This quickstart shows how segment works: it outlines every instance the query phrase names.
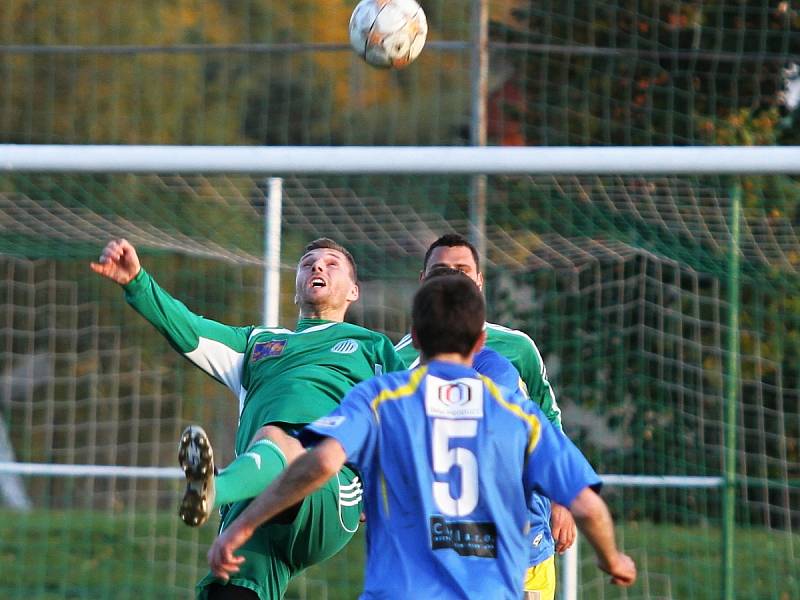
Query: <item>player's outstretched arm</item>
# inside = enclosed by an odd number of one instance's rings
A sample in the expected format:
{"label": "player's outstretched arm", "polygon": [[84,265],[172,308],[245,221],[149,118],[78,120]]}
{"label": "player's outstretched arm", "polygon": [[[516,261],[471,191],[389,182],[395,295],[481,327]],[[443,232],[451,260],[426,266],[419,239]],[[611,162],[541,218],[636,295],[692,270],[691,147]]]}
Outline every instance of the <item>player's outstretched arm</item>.
{"label": "player's outstretched arm", "polygon": [[141,269],[140,261],[133,245],[125,239],[116,239],[108,242],[101,254],[98,261],[90,263],[90,268],[95,272],[121,285],[125,285],[134,279]]}
{"label": "player's outstretched arm", "polygon": [[338,441],[332,438],[325,438],[317,447],[299,457],[237,517],[219,536],[208,551],[207,557],[210,569],[215,576],[226,581],[230,575],[239,571],[239,566],[245,558],[233,555],[253,534],[256,528],[281,512],[298,503],[326,482],[340,470],[346,459],[345,450]]}
{"label": "player's outstretched arm", "polygon": [[570,505],[570,510],[574,516],[580,530],[588,539],[597,554],[599,568],[611,576],[611,583],[626,587],[632,585],[636,579],[636,566],[632,559],[617,549],[614,539],[614,531],[612,518],[604,501],[591,489],[587,487],[582,490]]}
{"label": "player's outstretched arm", "polygon": [[125,239],[116,239],[108,242],[97,261],[89,265],[93,271],[124,287],[126,301],[165,337],[172,347],[205,372],[231,389],[238,399],[242,390],[242,377],[248,340],[253,327],[233,327],[193,313],[188,307],[164,290],[142,269],[138,255],[133,245]]}

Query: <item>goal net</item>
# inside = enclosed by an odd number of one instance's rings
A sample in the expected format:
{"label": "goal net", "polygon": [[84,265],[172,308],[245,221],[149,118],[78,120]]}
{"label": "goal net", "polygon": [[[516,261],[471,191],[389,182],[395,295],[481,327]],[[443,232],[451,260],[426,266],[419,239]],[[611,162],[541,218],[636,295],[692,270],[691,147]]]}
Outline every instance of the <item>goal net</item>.
{"label": "goal net", "polygon": [[[726,402],[735,399],[735,582],[737,594],[762,597],[796,596],[800,487],[798,357],[800,353],[798,183],[792,176],[496,176],[487,178],[485,285],[491,320],[527,331],[541,348],[563,413],[564,427],[602,475],[718,477],[725,475]],[[119,289],[87,269],[109,237],[124,236],[137,246],[145,266],[161,284],[198,313],[232,324],[256,324],[262,312],[266,178],[239,174],[174,175],[9,173],[0,176],[0,256],[2,307],[3,458],[4,462],[173,468],[177,436],[185,424],[199,421],[210,432],[223,466],[231,458],[238,405],[226,390],[188,365],[125,303]],[[185,598],[204,567],[204,555],[214,529],[188,530],[175,515],[181,484],[167,475],[131,477],[129,472],[23,474],[11,471],[0,475],[5,504],[0,547],[4,574],[0,589],[7,595],[135,598],[147,592]],[[324,235],[344,242],[357,258],[363,295],[349,319],[399,339],[408,329],[410,300],[426,246],[442,233],[470,231],[470,176],[420,174],[405,176],[326,175],[285,177],[283,184],[280,325],[294,326],[293,266],[305,241]],[[604,491],[619,526],[620,543],[638,560],[641,573],[636,597],[711,598],[721,587],[723,500],[719,487],[610,485]],[[360,536],[341,556],[312,570],[292,587],[289,597],[351,598],[360,587],[363,566]],[[583,598],[613,596],[587,550],[580,559]],[[741,200],[741,225],[731,221]]]}

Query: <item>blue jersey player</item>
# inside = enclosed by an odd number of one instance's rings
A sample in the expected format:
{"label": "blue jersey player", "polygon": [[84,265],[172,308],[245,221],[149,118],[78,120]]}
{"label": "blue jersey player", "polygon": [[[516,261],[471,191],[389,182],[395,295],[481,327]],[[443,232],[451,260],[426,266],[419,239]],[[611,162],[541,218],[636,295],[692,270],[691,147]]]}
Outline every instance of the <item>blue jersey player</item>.
{"label": "blue jersey player", "polygon": [[535,490],[570,508],[579,526],[597,553],[599,567],[611,574],[613,583],[630,586],[637,577],[634,562],[616,549],[612,521],[606,505],[593,490],[600,480],[575,446],[548,423],[539,409],[516,388],[499,385],[471,368],[474,355],[483,343],[484,302],[474,282],[457,274],[428,280],[414,296],[412,333],[424,359],[417,369],[374,378],[353,388],[336,410],[304,429],[300,440],[316,447],[300,457],[219,536],[207,554],[212,572],[223,581],[238,570],[244,558],[234,554],[258,526],[293,505],[334,476],[345,462],[357,467],[364,477],[368,532],[364,598],[498,598],[518,600],[522,594],[527,558],[528,499]]}

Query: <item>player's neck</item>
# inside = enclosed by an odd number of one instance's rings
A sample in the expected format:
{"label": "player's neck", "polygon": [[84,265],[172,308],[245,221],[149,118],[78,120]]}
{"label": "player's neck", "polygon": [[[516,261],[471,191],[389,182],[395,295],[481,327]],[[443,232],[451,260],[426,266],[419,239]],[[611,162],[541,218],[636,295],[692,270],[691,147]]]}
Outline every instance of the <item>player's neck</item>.
{"label": "player's neck", "polygon": [[344,322],[347,309],[333,309],[325,307],[304,307],[300,312],[299,319],[317,319],[338,322]]}
{"label": "player's neck", "polygon": [[420,354],[420,363],[423,364],[432,361],[438,361],[461,365],[468,367],[472,367],[473,357],[473,353],[466,357],[458,353],[439,353],[429,357]]}

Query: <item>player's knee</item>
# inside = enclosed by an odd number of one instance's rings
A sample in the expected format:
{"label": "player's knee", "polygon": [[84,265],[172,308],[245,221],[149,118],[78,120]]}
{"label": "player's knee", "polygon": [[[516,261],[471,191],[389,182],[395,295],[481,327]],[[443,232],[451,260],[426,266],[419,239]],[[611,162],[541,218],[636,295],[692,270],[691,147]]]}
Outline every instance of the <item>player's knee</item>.
{"label": "player's knee", "polygon": [[254,437],[251,441],[251,445],[259,440],[266,439],[275,444],[283,453],[288,463],[291,462],[304,452],[304,448],[297,439],[289,435],[284,429],[279,426],[273,425],[267,425],[260,428]]}
{"label": "player's knee", "polygon": [[284,429],[276,425],[265,425],[258,430],[251,441],[251,445],[256,442],[262,439],[266,439],[271,441],[280,447],[288,440],[297,441],[297,440],[288,435]]}

